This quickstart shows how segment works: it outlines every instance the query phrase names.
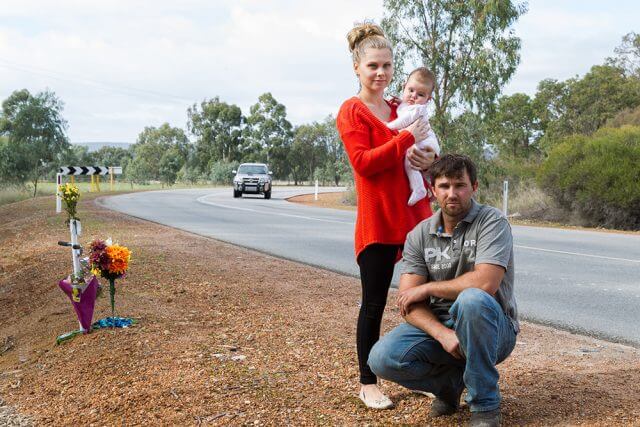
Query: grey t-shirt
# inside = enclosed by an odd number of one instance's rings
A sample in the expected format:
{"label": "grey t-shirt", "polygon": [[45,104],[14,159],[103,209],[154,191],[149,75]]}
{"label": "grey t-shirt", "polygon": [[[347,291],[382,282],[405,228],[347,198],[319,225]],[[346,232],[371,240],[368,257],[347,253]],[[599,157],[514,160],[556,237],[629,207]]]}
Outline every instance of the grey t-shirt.
{"label": "grey t-shirt", "polygon": [[[407,236],[404,248],[400,272],[420,275],[425,277],[427,281],[441,281],[453,279],[473,270],[475,265],[484,263],[502,266],[506,270],[495,297],[505,313],[512,321],[515,331],[519,331],[517,308],[514,292],[514,267],[513,242],[510,224],[504,215],[498,210],[492,207],[480,204],[472,200],[472,206],[468,214],[456,227],[452,235],[445,234],[440,211],[417,225]],[[442,323],[450,319],[449,309],[454,301],[431,297],[429,303],[431,309]]]}

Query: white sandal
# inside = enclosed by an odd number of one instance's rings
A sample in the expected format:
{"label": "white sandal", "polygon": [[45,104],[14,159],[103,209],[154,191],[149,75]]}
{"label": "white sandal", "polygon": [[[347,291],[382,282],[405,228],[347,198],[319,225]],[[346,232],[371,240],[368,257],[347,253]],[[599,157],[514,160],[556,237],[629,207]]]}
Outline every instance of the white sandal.
{"label": "white sandal", "polygon": [[365,394],[363,390],[360,390],[359,397],[364,404],[369,408],[376,409],[388,409],[394,406],[393,402],[385,395],[383,394],[381,398],[377,399],[368,398]]}
{"label": "white sandal", "polygon": [[411,390],[411,392],[415,394],[419,394],[430,398],[433,399],[435,399],[435,395],[433,393],[419,390]]}

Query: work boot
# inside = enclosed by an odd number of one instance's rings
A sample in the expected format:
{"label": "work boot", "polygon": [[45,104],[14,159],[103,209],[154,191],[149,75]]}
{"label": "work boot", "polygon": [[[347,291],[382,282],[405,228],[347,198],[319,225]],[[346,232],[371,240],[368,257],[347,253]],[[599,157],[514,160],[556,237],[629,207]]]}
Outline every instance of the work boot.
{"label": "work boot", "polygon": [[449,392],[445,392],[437,396],[432,403],[430,411],[430,417],[436,417],[445,416],[454,414],[459,408],[461,395],[464,389],[463,383],[460,388]]}
{"label": "work boot", "polygon": [[500,408],[489,411],[481,412],[471,412],[470,425],[472,427],[499,427],[501,424],[501,415]]}
{"label": "work boot", "polygon": [[434,401],[432,402],[430,412],[430,416],[436,418],[434,417],[446,416],[454,414],[459,408],[450,404],[440,398],[436,397]]}

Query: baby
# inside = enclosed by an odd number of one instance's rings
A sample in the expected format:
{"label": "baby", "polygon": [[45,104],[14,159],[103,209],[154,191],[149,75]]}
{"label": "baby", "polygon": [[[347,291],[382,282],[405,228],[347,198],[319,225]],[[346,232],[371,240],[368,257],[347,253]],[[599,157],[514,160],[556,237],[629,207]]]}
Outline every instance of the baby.
{"label": "baby", "polygon": [[[397,112],[398,118],[388,123],[387,126],[391,129],[397,130],[405,128],[415,121],[419,117],[428,122],[427,104],[431,97],[435,82],[435,78],[432,72],[424,67],[420,67],[411,72],[404,87],[402,97],[402,101],[398,107]],[[412,193],[408,201],[408,206],[413,206],[419,201],[428,196],[432,197],[432,193],[429,183],[425,187],[425,179],[428,179],[423,173],[412,168],[405,154],[404,164],[406,173],[408,177]],[[416,141],[415,145],[421,149],[430,148],[434,151],[436,155],[440,155],[440,147],[437,137],[431,128],[426,138],[421,141]]]}

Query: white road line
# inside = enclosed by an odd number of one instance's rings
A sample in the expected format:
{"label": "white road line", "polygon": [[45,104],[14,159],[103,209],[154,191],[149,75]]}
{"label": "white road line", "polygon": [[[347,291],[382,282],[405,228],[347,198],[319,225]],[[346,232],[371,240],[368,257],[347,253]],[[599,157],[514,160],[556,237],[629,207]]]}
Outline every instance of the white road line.
{"label": "white road line", "polygon": [[631,262],[636,263],[640,263],[640,260],[611,257],[596,255],[580,253],[563,251],[547,249],[527,246],[519,245],[514,245],[514,247],[525,249],[535,250],[545,252],[573,255],[588,257],[602,259]]}
{"label": "white road line", "polygon": [[354,222],[348,221],[340,221],[306,216],[281,213],[248,208],[238,207],[221,204],[204,200],[208,195],[198,197],[197,202],[208,205],[230,209],[253,212],[261,214],[274,215],[278,216],[291,217],[310,220],[322,222],[345,224],[354,224]]}
{"label": "white road line", "polygon": [[[331,223],[348,224],[353,224],[353,222],[341,221],[319,218],[306,216],[267,211],[249,208],[239,207],[227,205],[204,200],[211,195],[200,196],[197,200],[200,203],[218,207],[236,210],[253,212],[263,214],[297,218],[315,221]],[[611,257],[573,252],[554,250],[528,246],[520,245],[514,245],[514,247],[519,248],[554,253],[587,257],[636,263],[640,263],[640,260]]]}

